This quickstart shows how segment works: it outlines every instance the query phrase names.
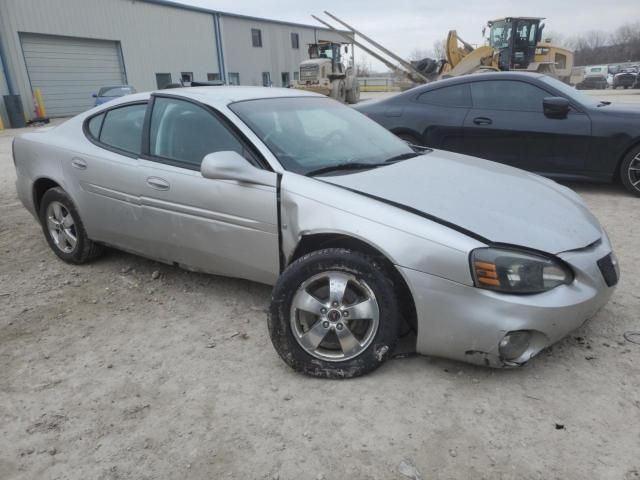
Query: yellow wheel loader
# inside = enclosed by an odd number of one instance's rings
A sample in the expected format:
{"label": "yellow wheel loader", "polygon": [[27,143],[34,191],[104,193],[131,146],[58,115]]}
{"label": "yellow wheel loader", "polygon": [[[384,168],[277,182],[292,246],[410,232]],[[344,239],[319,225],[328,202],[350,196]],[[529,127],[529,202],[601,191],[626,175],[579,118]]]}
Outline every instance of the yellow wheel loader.
{"label": "yellow wheel loader", "polygon": [[[484,71],[526,71],[544,73],[568,82],[573,65],[574,56],[572,51],[542,40],[544,25],[540,23],[544,18],[534,17],[508,17],[487,22],[489,33],[488,44],[475,48],[460,38],[455,30],[449,31],[446,44],[446,62],[443,66],[441,73],[442,78]],[[483,28],[483,35],[487,31]]]}

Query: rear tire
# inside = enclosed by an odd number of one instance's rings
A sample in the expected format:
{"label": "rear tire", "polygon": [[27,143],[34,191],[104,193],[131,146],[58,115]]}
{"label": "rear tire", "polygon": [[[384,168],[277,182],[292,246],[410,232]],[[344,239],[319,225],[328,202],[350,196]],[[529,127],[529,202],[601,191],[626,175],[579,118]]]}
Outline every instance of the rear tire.
{"label": "rear tire", "polygon": [[640,146],[635,146],[625,157],[620,166],[620,180],[627,190],[634,195],[640,197]]}
{"label": "rear tire", "polygon": [[40,207],[39,216],[44,235],[50,247],[57,256],[66,262],[74,264],[82,264],[102,253],[102,247],[89,239],[77,209],[69,196],[63,189],[57,187],[47,190],[42,198]]}
{"label": "rear tire", "polygon": [[366,374],[378,368],[392,353],[397,343],[400,321],[397,299],[390,279],[380,264],[373,258],[347,249],[326,249],[307,254],[290,265],[279,278],[273,291],[268,324],[271,340],[280,357],[293,369],[311,376],[326,378],[350,378]]}

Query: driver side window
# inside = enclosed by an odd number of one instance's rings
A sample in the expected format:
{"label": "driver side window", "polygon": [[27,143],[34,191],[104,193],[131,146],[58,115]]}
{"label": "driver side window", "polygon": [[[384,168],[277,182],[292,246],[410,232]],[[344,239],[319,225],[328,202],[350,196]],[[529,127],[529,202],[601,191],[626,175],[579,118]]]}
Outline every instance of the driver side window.
{"label": "driver side window", "polygon": [[241,142],[215,115],[201,107],[190,102],[173,98],[157,97],[154,102],[150,126],[150,156],[168,160],[186,168],[199,169],[204,157],[208,154],[220,151],[235,151],[247,158],[248,153]]}

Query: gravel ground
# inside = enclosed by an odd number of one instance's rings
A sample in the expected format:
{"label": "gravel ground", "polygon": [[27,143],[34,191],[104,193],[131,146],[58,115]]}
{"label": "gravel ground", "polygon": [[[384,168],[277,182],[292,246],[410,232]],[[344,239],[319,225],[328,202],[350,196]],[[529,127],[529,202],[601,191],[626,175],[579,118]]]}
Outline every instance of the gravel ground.
{"label": "gravel ground", "polygon": [[499,478],[504,479],[639,479],[640,471],[640,346],[624,341],[623,332],[640,329],[640,256],[639,201],[615,186],[574,185],[609,231],[621,263],[623,278],[611,302],[578,331],[518,370],[493,370],[422,356],[392,360],[370,376],[346,381],[315,380],[293,373],[278,357],[269,343],[265,318],[271,288],[250,282],[191,273],[115,251],[84,267],[65,265],[48,249],[38,225],[17,201],[10,150],[13,131],[0,132],[0,479],[13,479],[407,479]]}

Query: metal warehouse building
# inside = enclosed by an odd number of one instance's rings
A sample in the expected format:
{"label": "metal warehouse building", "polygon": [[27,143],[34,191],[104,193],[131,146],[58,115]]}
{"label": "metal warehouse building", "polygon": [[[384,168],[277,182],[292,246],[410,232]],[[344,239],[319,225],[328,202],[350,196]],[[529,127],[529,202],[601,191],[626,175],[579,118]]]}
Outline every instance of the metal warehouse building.
{"label": "metal warehouse building", "polygon": [[[101,85],[130,84],[139,91],[152,90],[181,80],[190,81],[223,80],[230,84],[283,86],[296,78],[299,63],[307,57],[307,44],[321,40],[344,41],[341,36],[327,29],[306,25],[226,13],[159,0],[0,0],[0,95],[20,95],[27,118],[33,117],[33,89],[41,89],[48,116],[55,117],[71,115],[86,110],[93,105],[92,95]],[[0,115],[7,121],[5,107],[0,100]]]}

